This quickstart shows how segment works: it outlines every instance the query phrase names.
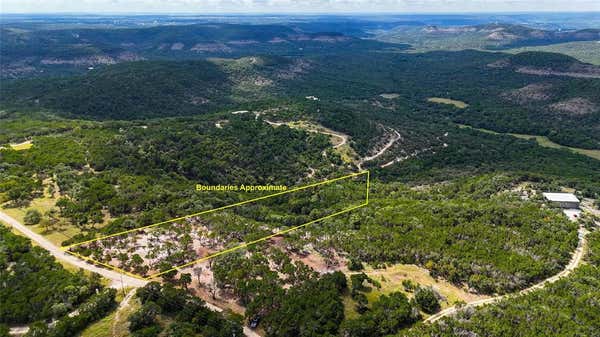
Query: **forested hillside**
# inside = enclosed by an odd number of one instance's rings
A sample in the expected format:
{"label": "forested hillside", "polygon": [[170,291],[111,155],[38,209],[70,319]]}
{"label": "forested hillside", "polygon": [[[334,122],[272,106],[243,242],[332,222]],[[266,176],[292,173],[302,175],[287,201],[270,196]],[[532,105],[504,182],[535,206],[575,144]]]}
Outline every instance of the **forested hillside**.
{"label": "forested hillside", "polygon": [[[402,54],[359,52],[301,58],[263,57],[244,58],[236,61],[134,62],[92,71],[85,75],[58,79],[16,81],[3,86],[1,104],[5,107],[31,107],[52,109],[62,113],[93,118],[135,119],[153,117],[197,114],[235,108],[247,110],[269,108],[276,104],[308,104],[307,96],[317,96],[315,111],[323,104],[323,112],[313,111],[318,119],[327,115],[332,107],[344,104],[347,110],[362,110],[370,114],[377,110],[391,110],[407,104],[436,117],[502,132],[511,132],[546,136],[560,144],[591,149],[600,148],[597,129],[600,122],[600,79],[594,77],[599,67],[582,64],[571,58],[549,53],[529,52],[513,56],[462,50],[462,52],[434,52],[423,54]],[[453,98],[467,103],[466,108],[454,108],[426,102],[429,97]],[[399,97],[390,101],[378,95],[392,92]],[[568,74],[580,74],[591,77],[572,77]],[[570,76],[551,76],[556,72]]]}
{"label": "forested hillside", "polygon": [[314,30],[310,26],[306,31],[294,25],[205,24],[162,25],[146,28],[92,28],[40,29],[35,27],[15,28],[8,26],[0,27],[0,42],[4,47],[0,52],[3,59],[0,75],[3,79],[47,76],[87,72],[95,67],[102,67],[118,63],[142,60],[156,60],[173,59],[178,60],[203,59],[209,57],[236,57],[265,54],[274,55],[309,55],[360,51],[366,49],[378,50],[387,49],[399,50],[406,49],[405,45],[391,45],[372,40],[361,40],[353,36],[331,31]]}
{"label": "forested hillside", "polygon": [[[35,137],[35,146],[28,151],[0,150],[2,165],[0,186],[1,200],[12,205],[25,205],[49,188],[60,191],[60,197],[55,204],[62,217],[83,230],[97,231],[91,225],[102,222],[107,211],[114,220],[105,230],[116,231],[152,223],[234,202],[245,195],[214,193],[203,195],[195,192],[195,184],[223,184],[227,185],[278,184],[293,186],[307,179],[311,168],[317,171],[316,177],[338,176],[345,170],[338,155],[332,151],[327,139],[322,135],[310,134],[285,127],[274,128],[251,116],[230,115],[221,128],[216,127],[214,120],[189,119],[169,120],[147,121],[143,123],[74,123],[72,127],[57,135]],[[56,182],[56,186],[49,187],[46,177]],[[325,151],[327,159],[322,158]]]}
{"label": "forested hillside", "polygon": [[600,232],[597,231],[589,235],[591,250],[588,259],[590,263],[579,268],[571,275],[549,286],[545,289],[535,291],[525,295],[507,299],[497,304],[489,305],[480,309],[462,311],[456,317],[445,319],[430,326],[425,325],[397,336],[451,336],[473,334],[492,334],[496,336],[506,336],[510,335],[529,336],[551,335],[556,336],[595,336],[600,329],[600,311],[597,304],[600,299],[600,267],[597,262],[598,250],[598,243],[600,239]]}
{"label": "forested hillside", "polygon": [[[561,210],[545,200],[541,192],[572,191],[587,211],[600,203],[600,68],[557,53],[527,52],[516,54],[478,50],[406,52],[406,46],[363,38],[391,25],[366,20],[356,27],[343,20],[324,22],[303,18],[284,24],[265,16],[259,24],[230,24],[212,20],[201,24],[133,24],[126,20],[119,23],[77,26],[68,20],[53,27],[30,23],[14,26],[0,24],[2,67],[0,94],[0,211],[75,256],[154,281],[134,291],[117,308],[115,289],[105,289],[98,277],[67,271],[38,246],[0,226],[0,318],[0,336],[8,325],[29,324],[28,337],[78,336],[87,326],[94,332],[81,337],[240,336],[251,328],[263,337],[349,337],[489,335],[593,335],[597,329],[599,241],[591,215],[583,214],[581,224],[567,219]],[[565,270],[579,244],[583,226],[590,230],[588,264],[550,287],[428,325],[420,321],[448,307],[525,289]],[[495,47],[586,38],[597,31],[554,33],[512,25],[491,24],[474,27],[471,38],[484,33],[510,40]],[[249,203],[242,202],[272,193],[196,189],[198,186],[283,185],[288,189],[313,184],[317,186]],[[432,26],[427,34],[455,34]],[[359,171],[358,177],[323,183]],[[225,309],[221,314],[211,310],[212,305]]]}
{"label": "forested hillside", "polygon": [[533,25],[523,25],[503,23],[489,23],[478,25],[416,25],[400,24],[392,29],[379,31],[376,36],[379,40],[387,42],[408,43],[417,50],[452,50],[475,49],[500,50],[516,47],[546,45],[577,41],[596,41],[600,35],[600,30],[596,29],[565,30],[543,29],[532,27]]}

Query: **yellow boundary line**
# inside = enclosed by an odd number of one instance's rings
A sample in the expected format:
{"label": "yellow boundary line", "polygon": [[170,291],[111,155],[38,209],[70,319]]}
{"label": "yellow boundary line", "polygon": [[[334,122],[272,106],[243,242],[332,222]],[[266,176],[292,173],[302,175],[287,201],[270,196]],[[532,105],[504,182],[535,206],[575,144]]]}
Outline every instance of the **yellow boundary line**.
{"label": "yellow boundary line", "polygon": [[226,249],[210,255],[201,258],[173,268],[162,272],[151,275],[145,278],[147,280],[152,279],[164,274],[172,271],[181,269],[194,264],[199,263],[218,256],[236,251],[247,247],[267,240],[274,237],[286,234],[286,233],[297,230],[304,227],[326,219],[346,213],[358,208],[363,207],[367,205],[367,203],[363,203],[335,213],[329,215],[318,219],[313,220],[304,224],[289,228],[250,242],[240,244],[232,248]]}
{"label": "yellow boundary line", "polygon": [[[332,179],[327,180],[272,194],[204,211],[137,228],[117,233],[112,234],[63,247],[60,248],[64,251],[81,259],[109,268],[129,276],[144,280],[148,280],[169,272],[176,270],[228,253],[265,241],[271,238],[291,232],[322,220],[346,213],[358,208],[368,205],[369,201],[370,177],[370,172],[367,170]],[[302,190],[318,186],[353,177],[362,175],[367,175],[366,188],[365,203],[328,215],[294,227],[289,228],[249,242],[240,244],[232,248],[226,249],[159,273],[154,274],[144,278],[109,264],[103,263],[77,253],[69,251],[70,248],[88,243],[137,231],[173,222],[238,206],[261,200]]]}

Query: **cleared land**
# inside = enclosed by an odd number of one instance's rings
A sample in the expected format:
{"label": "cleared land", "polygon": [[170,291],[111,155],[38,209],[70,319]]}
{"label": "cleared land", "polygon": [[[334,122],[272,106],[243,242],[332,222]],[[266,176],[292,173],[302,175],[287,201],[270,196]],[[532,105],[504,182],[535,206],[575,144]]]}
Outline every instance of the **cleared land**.
{"label": "cleared land", "polygon": [[468,105],[468,104],[462,101],[445,98],[435,97],[431,97],[426,100],[429,102],[437,103],[442,104],[452,105],[458,108],[463,109],[469,106]]}
{"label": "cleared land", "polygon": [[549,139],[545,136],[533,135],[510,133],[501,133],[486,129],[478,128],[474,128],[468,125],[458,124],[460,128],[471,128],[483,132],[493,134],[504,134],[513,136],[518,138],[525,139],[533,139],[541,146],[550,148],[561,149],[565,149],[587,156],[595,159],[600,160],[600,150],[594,150],[586,149],[564,146],[554,142]]}
{"label": "cleared land", "polygon": [[400,95],[396,93],[384,93],[380,94],[380,96],[386,99],[394,99],[399,97]]}
{"label": "cleared land", "polygon": [[[59,220],[57,223],[50,225],[40,224],[28,226],[29,229],[38,234],[42,235],[55,245],[60,246],[62,242],[69,239],[75,235],[81,233],[81,230],[75,226]],[[22,223],[23,223],[25,215],[28,210],[36,210],[43,214],[54,208],[56,203],[56,198],[48,196],[43,196],[45,197],[33,199],[28,207],[18,208],[7,208],[2,211]]]}
{"label": "cleared land", "polygon": [[368,172],[361,172],[334,179],[316,183],[222,207],[127,231],[76,244],[66,247],[70,253],[132,276],[147,278],[153,278],[194,264],[262,242],[270,242],[273,238],[325,219],[351,211],[367,204]]}
{"label": "cleared land", "polygon": [[24,142],[16,144],[10,144],[11,148],[14,150],[18,151],[30,149],[33,145],[32,141],[30,140]]}
{"label": "cleared land", "polygon": [[[404,290],[401,284],[405,280],[409,280],[417,284],[422,287],[430,287],[442,297],[440,304],[442,309],[454,306],[456,303],[465,302],[472,302],[489,298],[489,296],[471,293],[441,278],[437,279],[431,276],[429,271],[419,266],[410,264],[397,264],[386,268],[376,269],[369,267],[365,268],[364,273],[381,284],[380,288],[373,287],[366,294],[369,303],[375,302],[381,295],[385,295],[399,291],[412,298],[413,293]],[[358,316],[354,309],[356,303],[348,296],[345,300],[346,313],[351,318]],[[343,272],[348,273],[348,271]]]}

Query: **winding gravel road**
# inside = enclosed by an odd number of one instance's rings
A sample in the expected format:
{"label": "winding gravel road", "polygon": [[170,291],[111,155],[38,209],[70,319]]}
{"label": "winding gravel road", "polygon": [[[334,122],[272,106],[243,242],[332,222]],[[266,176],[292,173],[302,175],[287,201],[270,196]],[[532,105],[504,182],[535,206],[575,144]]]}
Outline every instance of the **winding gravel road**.
{"label": "winding gravel road", "polygon": [[[339,144],[333,146],[333,148],[338,148],[344,145],[348,142],[348,136],[342,133],[334,132],[336,131],[325,129],[327,130],[311,129],[302,129],[308,132],[318,133],[335,137],[341,139],[340,143],[337,143]],[[287,125],[291,127],[289,122],[276,122],[268,120],[263,120],[268,124],[274,126],[278,126]]]}
{"label": "winding gravel road", "polygon": [[547,285],[558,281],[559,279],[568,275],[580,265],[583,259],[584,253],[584,248],[586,244],[586,237],[587,231],[581,227],[578,232],[579,240],[577,248],[576,248],[568,265],[560,272],[528,288],[522,290],[518,292],[470,302],[465,305],[459,307],[453,306],[445,309],[427,318],[424,322],[428,323],[432,323],[444,317],[452,315],[461,310],[498,302],[507,298],[517,295],[522,295],[535,290],[544,288]]}

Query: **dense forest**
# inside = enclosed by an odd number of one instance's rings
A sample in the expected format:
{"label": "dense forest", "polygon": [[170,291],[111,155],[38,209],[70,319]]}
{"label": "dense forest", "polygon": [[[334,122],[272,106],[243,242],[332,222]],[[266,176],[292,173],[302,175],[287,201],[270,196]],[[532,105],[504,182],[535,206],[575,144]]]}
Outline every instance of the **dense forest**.
{"label": "dense forest", "polygon": [[[203,25],[35,30],[1,29],[2,57],[12,63],[2,68],[0,94],[0,206],[23,216],[23,224],[65,246],[125,231],[131,232],[69,248],[81,255],[144,277],[158,273],[156,280],[137,290],[134,299],[139,308],[127,314],[127,331],[133,336],[241,336],[245,324],[270,337],[349,337],[489,335],[594,335],[598,329],[600,237],[590,224],[587,264],[549,287],[427,325],[418,322],[449,304],[436,289],[405,279],[386,291],[367,273],[409,264],[457,291],[480,297],[517,292],[563,270],[578,243],[578,224],[567,220],[560,210],[545,203],[540,192],[573,189],[578,198],[600,199],[600,161],[568,150],[542,147],[536,141],[476,129],[545,136],[557,143],[585,149],[600,149],[600,88],[597,68],[561,54],[530,52],[514,55],[471,50],[404,53],[406,46],[361,39],[342,33],[350,28],[330,26],[336,32],[320,33],[304,22],[307,32],[290,25]],[[117,309],[115,290],[102,287],[99,276],[67,271],[42,249],[0,225],[0,337],[8,325],[27,324],[31,328],[27,336],[73,336]],[[174,221],[168,220],[265,195],[261,192],[199,192],[195,185],[283,185],[291,188],[338,177],[361,170],[370,170],[369,205],[186,268],[172,269],[197,259],[331,214],[366,201],[366,176],[218,212]],[[219,313],[209,310],[202,297],[238,310]],[[166,226],[133,230],[167,220]],[[27,73],[26,64],[45,74]]]}
{"label": "dense forest", "polygon": [[424,325],[406,333],[397,336],[429,336],[484,335],[505,336],[513,335],[526,336],[550,335],[555,336],[596,336],[600,330],[600,311],[597,306],[600,299],[600,266],[598,262],[598,247],[600,240],[600,232],[596,231],[588,236],[591,248],[587,259],[589,264],[578,268],[574,273],[552,284],[541,290],[537,290],[527,294],[504,300],[500,303],[486,306],[480,309],[461,311],[456,317],[444,319],[430,326]]}
{"label": "dense forest", "polygon": [[191,336],[212,337],[222,337],[239,336],[243,334],[239,319],[233,315],[225,316],[207,308],[202,300],[183,289],[179,289],[170,284],[162,285],[157,282],[151,282],[136,291],[136,295],[139,299],[142,305],[140,309],[132,313],[128,318],[131,335],[137,337],[147,337],[163,335],[177,337]]}
{"label": "dense forest", "polygon": [[[559,54],[531,52],[510,56],[505,54],[471,51],[449,52],[442,51],[418,54],[375,53],[369,50],[362,52],[341,52],[333,55],[293,57],[261,56],[224,61],[144,61],[123,63],[77,76],[7,82],[1,89],[3,107],[41,107],[92,119],[137,119],[162,116],[189,115],[240,108],[244,109],[286,104],[306,105],[306,96],[316,96],[323,108],[314,111],[315,117],[329,119],[327,107],[343,105],[354,112],[365,100],[370,102],[370,110],[393,109],[404,102],[437,116],[437,120],[447,120],[499,131],[548,136],[552,140],[565,145],[594,149],[600,148],[597,130],[600,115],[598,95],[600,79],[560,76],[543,76],[516,71],[523,67],[537,71],[580,72],[584,75],[597,73],[597,67],[583,64],[576,60]],[[425,102],[430,97],[456,98],[469,104],[466,108],[451,108]],[[383,93],[395,93],[399,97],[390,101],[378,96]],[[352,127],[342,123],[341,128]]]}
{"label": "dense forest", "polygon": [[[52,327],[49,336],[62,336],[71,335],[80,331],[90,323],[102,317],[110,310],[114,309],[114,290],[102,290],[100,277],[96,273],[86,277],[82,271],[73,273],[66,270],[47,252],[41,248],[32,246],[29,240],[21,236],[14,234],[6,227],[0,225],[0,241],[2,248],[0,252],[0,282],[4,285],[0,291],[0,323],[13,325],[18,324],[25,324],[35,322],[39,329],[48,332],[46,323],[54,319],[58,319],[58,323]],[[46,336],[44,334],[37,335],[31,331],[31,336]],[[68,315],[77,310],[78,315]]]}
{"label": "dense forest", "polygon": [[[280,184],[292,186],[305,179],[310,167],[319,171],[319,176],[327,176],[336,171],[342,161],[331,150],[327,139],[323,135],[305,133],[285,127],[274,128],[250,116],[230,116],[222,128],[215,127],[214,122],[195,119],[173,120],[165,128],[164,121],[149,121],[145,123],[125,123],[79,124],[59,135],[36,137],[36,145],[28,151],[0,150],[2,165],[0,185],[3,201],[18,205],[25,204],[48,188],[41,182],[48,177],[53,179],[62,196],[55,204],[61,215],[73,225],[84,229],[103,220],[103,210],[116,220],[105,230],[116,231],[157,222],[234,202],[249,195],[233,195],[227,192],[204,194],[195,192],[195,184]],[[322,151],[327,152],[328,158],[323,160]]]}
{"label": "dense forest", "polygon": [[[435,276],[439,276],[459,285],[466,284],[472,291],[489,294],[513,292],[541,279],[557,273],[568,261],[577,241],[576,225],[566,220],[562,214],[552,210],[540,209],[538,202],[523,202],[516,196],[504,192],[527,178],[495,175],[464,179],[448,184],[434,185],[417,192],[395,184],[374,185],[369,206],[356,211],[355,214],[326,221],[323,225],[307,228],[313,235],[312,245],[324,251],[331,247],[345,251],[353,259],[375,265],[383,265],[387,263],[414,263],[425,266]],[[300,240],[299,235],[292,240]]]}

